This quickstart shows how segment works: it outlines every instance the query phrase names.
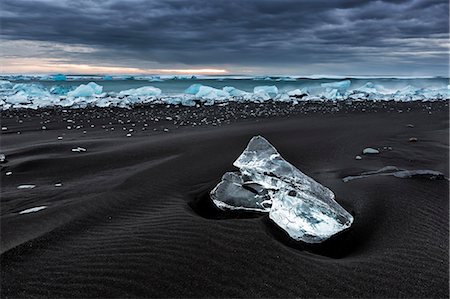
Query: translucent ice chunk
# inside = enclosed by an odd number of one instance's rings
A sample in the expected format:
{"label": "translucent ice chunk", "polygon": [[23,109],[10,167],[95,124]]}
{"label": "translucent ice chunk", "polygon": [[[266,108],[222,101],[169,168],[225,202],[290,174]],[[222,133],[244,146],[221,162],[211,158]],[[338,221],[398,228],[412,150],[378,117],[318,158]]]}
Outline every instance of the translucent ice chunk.
{"label": "translucent ice chunk", "polygon": [[276,86],[272,85],[273,86],[258,86],[254,87],[254,92],[255,94],[262,93],[266,93],[270,95],[271,96],[276,96],[274,95],[278,94],[278,89]]}
{"label": "translucent ice chunk", "polygon": [[200,86],[200,87],[197,93],[196,94],[197,97],[200,97],[214,99],[220,97],[228,97],[229,95],[226,91],[222,90],[207,86]]}
{"label": "translucent ice chunk", "polygon": [[331,90],[335,88],[340,95],[344,95],[347,90],[350,86],[351,85],[351,81],[349,80],[345,80],[341,81],[328,83],[322,83],[321,86]]}
{"label": "translucent ice chunk", "polygon": [[[284,159],[267,140],[260,136],[252,138],[244,151],[233,164],[240,169],[242,175],[232,174],[234,175],[225,174],[221,182],[210,194],[214,202],[220,208],[225,207],[229,209],[253,209],[258,204],[258,200],[266,204],[263,211],[269,210],[269,217],[295,240],[299,240],[309,243],[318,243],[349,227],[353,221],[353,217],[335,201],[333,192],[306,175]],[[255,186],[252,192],[243,189],[249,185]],[[270,211],[267,207],[271,204]]]}
{"label": "translucent ice chunk", "polygon": [[161,95],[161,89],[151,86],[146,86],[135,89],[130,89],[121,91],[117,94],[120,96],[138,96],[136,97],[143,96],[157,96]]}
{"label": "translucent ice chunk", "polygon": [[10,89],[14,86],[13,85],[10,81],[6,80],[0,80],[0,90],[3,90]]}
{"label": "translucent ice chunk", "polygon": [[187,88],[184,92],[184,93],[189,94],[190,94],[194,95],[198,93],[200,88],[203,85],[199,84],[193,84]]}
{"label": "translucent ice chunk", "polygon": [[221,182],[210,192],[211,198],[216,206],[223,210],[245,210],[267,212],[270,210],[271,202],[267,190],[263,189],[260,185],[249,182],[245,183],[241,175],[234,172],[228,172],[223,175]]}
{"label": "translucent ice chunk", "polygon": [[56,81],[66,81],[67,79],[67,77],[63,74],[57,74],[53,76],[53,80]]}
{"label": "translucent ice chunk", "polygon": [[226,87],[223,87],[223,90],[229,94],[230,96],[234,97],[238,97],[248,95],[248,93],[244,91],[233,87],[228,86],[224,86]]}
{"label": "translucent ice chunk", "polygon": [[68,95],[70,97],[91,97],[97,94],[101,94],[102,92],[103,87],[93,82],[91,82],[86,85],[82,84],[79,86],[74,90],[69,92]]}
{"label": "translucent ice chunk", "polygon": [[18,83],[20,84],[15,84],[13,87],[13,91],[16,92],[16,95],[23,95],[27,97],[46,97],[50,95],[48,91],[42,86],[39,84],[32,84]]}

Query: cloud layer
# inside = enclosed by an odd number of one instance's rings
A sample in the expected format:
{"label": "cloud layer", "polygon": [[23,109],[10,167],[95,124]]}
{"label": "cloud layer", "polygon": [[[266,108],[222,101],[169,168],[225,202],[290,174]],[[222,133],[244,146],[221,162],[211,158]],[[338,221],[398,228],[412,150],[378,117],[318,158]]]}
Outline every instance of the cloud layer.
{"label": "cloud layer", "polygon": [[146,69],[159,68],[224,68],[234,73],[311,74],[316,73],[341,74],[405,74],[446,75],[448,66],[449,5],[447,0],[402,0],[380,1],[346,0],[215,0],[173,0],[159,1],[137,0],[76,1],[48,0],[3,0],[1,8],[2,59],[5,66],[25,58],[58,63],[115,66]]}

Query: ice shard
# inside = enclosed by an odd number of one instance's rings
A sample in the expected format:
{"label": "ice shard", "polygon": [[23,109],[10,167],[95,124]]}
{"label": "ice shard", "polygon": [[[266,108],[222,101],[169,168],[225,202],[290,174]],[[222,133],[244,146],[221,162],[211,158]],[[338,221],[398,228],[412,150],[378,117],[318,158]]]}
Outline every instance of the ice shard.
{"label": "ice shard", "polygon": [[[280,227],[284,230],[294,239],[309,243],[319,243],[350,227],[354,218],[334,200],[334,193],[330,190],[303,173],[294,166],[282,158],[275,148],[265,139],[259,135],[252,138],[244,151],[233,164],[240,169],[241,175],[234,174],[238,183],[229,188],[224,188],[231,183],[224,179],[213,191],[211,195],[217,207],[222,208],[217,202],[235,207],[234,197],[228,194],[238,195],[242,197],[247,196],[245,192],[240,190],[246,185],[260,186],[257,195],[262,194],[263,190],[267,193],[268,199],[264,199],[266,203],[270,202],[269,217]],[[239,208],[250,208],[256,206],[255,198],[262,200],[253,194],[246,199],[239,198]],[[221,189],[223,193],[219,193],[216,189]],[[233,192],[229,193],[230,188]]]}
{"label": "ice shard", "polygon": [[216,206],[223,210],[242,210],[264,212],[269,212],[271,204],[271,201],[267,191],[259,185],[251,182],[245,182],[241,174],[233,172],[228,172],[223,175],[221,182],[210,192],[211,198]]}

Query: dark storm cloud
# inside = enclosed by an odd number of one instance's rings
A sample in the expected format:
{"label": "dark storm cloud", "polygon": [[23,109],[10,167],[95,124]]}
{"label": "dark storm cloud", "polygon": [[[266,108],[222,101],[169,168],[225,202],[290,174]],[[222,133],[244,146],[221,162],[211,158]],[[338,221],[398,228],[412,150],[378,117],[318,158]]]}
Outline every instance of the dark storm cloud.
{"label": "dark storm cloud", "polygon": [[178,0],[156,1],[139,0],[79,1],[43,1],[3,0],[1,6],[1,32],[3,40],[17,40],[40,41],[89,46],[98,51],[91,53],[68,53],[66,59],[91,63],[126,61],[128,66],[144,66],[177,64],[198,65],[265,67],[269,68],[312,65],[330,65],[354,64],[358,62],[370,72],[370,68],[384,62],[404,67],[408,64],[429,65],[430,69],[443,71],[448,63],[446,52],[448,33],[448,0],[413,0],[379,1],[345,0],[225,0]]}

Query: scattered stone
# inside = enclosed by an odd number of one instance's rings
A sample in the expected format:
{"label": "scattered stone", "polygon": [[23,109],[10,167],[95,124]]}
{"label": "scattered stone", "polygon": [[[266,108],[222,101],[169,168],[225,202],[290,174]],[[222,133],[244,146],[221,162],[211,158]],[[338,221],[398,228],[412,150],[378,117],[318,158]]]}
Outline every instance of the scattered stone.
{"label": "scattered stone", "polygon": [[354,157],[356,158],[354,159],[358,160],[362,160],[362,157],[359,155],[358,155]]}
{"label": "scattered stone", "polygon": [[5,154],[0,154],[0,163],[5,163],[6,162],[6,158]]}
{"label": "scattered stone", "polygon": [[411,137],[410,139],[409,137],[409,142],[416,142],[419,140],[415,137]]}
{"label": "scattered stone", "polygon": [[54,186],[57,187],[62,187],[62,183],[55,183]]}
{"label": "scattered stone", "polygon": [[4,174],[7,176],[9,176],[13,174],[13,172],[11,171],[9,171]]}

